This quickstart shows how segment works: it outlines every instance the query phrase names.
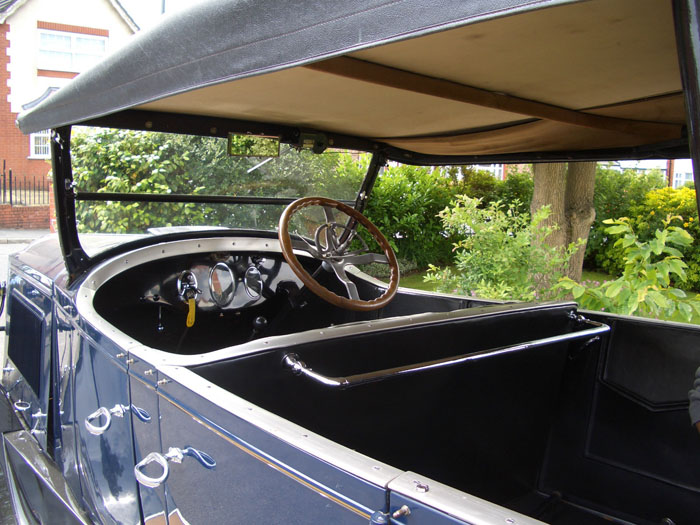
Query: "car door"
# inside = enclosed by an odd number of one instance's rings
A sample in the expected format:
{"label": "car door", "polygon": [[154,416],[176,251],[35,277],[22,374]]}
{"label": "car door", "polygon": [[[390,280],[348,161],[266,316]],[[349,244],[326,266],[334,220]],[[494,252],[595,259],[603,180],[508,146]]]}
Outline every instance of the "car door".
{"label": "car door", "polygon": [[[275,516],[275,521],[290,523],[310,523],[367,524],[375,511],[383,511],[386,506],[386,492],[382,484],[375,484],[356,477],[295,447],[233,414],[217,404],[215,396],[210,400],[193,391],[191,386],[157,372],[159,410],[162,447],[136,467],[144,473],[140,481],[164,487],[169,524],[254,523],[266,516]],[[179,373],[197,383],[201,381],[188,371],[171,367],[173,374]],[[397,475],[388,466],[385,478]],[[144,470],[157,464],[157,468],[148,473]],[[202,385],[205,390],[216,388],[212,385]]]}
{"label": "car door", "polygon": [[[541,480],[542,488],[548,493],[573,494],[595,505],[605,504],[618,515],[653,516],[656,523],[691,523],[697,521],[697,509],[700,505],[700,435],[690,423],[688,412],[688,390],[692,387],[695,369],[700,365],[700,326],[588,312],[586,316],[611,325],[611,334],[601,349],[592,353],[584,352],[575,357],[563,388],[561,416],[550,441],[549,459]],[[596,484],[586,483],[588,479],[597,479]]]}
{"label": "car door", "polygon": [[94,520],[121,523],[137,523],[141,521],[136,483],[133,473],[134,458],[128,374],[128,355],[112,342],[86,323],[80,323],[80,328],[73,344],[73,351],[76,355],[74,372],[76,451],[82,475],[81,480],[82,493],[85,504],[95,515]]}

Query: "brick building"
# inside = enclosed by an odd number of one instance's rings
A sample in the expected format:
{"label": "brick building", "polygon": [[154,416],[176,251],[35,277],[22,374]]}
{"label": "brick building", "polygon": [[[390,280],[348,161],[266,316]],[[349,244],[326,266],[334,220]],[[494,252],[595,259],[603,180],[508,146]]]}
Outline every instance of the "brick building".
{"label": "brick building", "polygon": [[[37,104],[108,53],[122,45],[138,28],[118,0],[0,0],[0,116],[0,185],[2,181],[3,162],[7,172],[12,169],[14,181],[23,184],[33,184],[34,179],[45,183],[50,166],[47,161],[50,157],[48,131],[25,136],[14,125],[18,113]],[[48,223],[48,205],[43,206],[44,210],[7,212],[0,203],[0,227],[47,227]],[[39,215],[40,219],[26,217]],[[37,221],[45,224],[37,226]]]}

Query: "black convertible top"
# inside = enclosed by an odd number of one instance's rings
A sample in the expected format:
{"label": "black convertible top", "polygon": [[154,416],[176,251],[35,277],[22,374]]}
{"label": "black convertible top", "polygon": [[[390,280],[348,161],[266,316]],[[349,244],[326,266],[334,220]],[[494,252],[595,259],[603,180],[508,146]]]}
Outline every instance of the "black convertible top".
{"label": "black convertible top", "polygon": [[129,44],[20,117],[17,125],[26,133],[80,123],[110,124],[109,117],[128,111],[152,115],[196,115],[285,126],[359,138],[387,151],[389,157],[417,163],[455,159],[554,159],[688,156],[687,122],[672,5],[687,18],[696,0],[637,0],[443,0],[437,3],[420,0],[349,0],[342,2],[255,0],[210,0],[170,17],[151,30],[135,35]]}

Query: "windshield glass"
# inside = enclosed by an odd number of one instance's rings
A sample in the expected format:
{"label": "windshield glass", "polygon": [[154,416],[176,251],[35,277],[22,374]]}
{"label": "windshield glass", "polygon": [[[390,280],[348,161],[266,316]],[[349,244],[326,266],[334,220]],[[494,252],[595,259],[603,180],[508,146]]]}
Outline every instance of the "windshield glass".
{"label": "windshield glass", "polygon": [[[89,255],[118,243],[130,240],[136,235],[156,234],[192,228],[235,228],[276,230],[280,214],[290,200],[310,195],[327,197],[353,203],[356,197],[370,161],[370,154],[328,148],[325,153],[319,154],[282,144],[279,157],[260,157],[230,156],[227,152],[227,139],[162,133],[95,128],[75,128],[72,135],[71,150],[75,189],[78,196],[76,207],[78,229],[84,249]],[[180,202],[142,202],[133,194],[156,194],[176,196]],[[208,196],[238,197],[266,201],[247,203],[193,202],[206,200]],[[84,234],[133,234],[89,240]],[[124,201],[119,198],[131,198],[135,201]],[[132,194],[123,197],[110,194]]]}

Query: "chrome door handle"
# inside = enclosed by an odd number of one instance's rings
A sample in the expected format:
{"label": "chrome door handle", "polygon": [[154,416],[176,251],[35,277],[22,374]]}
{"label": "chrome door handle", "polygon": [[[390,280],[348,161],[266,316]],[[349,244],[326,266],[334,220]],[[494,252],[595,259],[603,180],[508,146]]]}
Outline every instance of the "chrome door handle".
{"label": "chrome door handle", "polygon": [[13,404],[14,409],[20,412],[24,412],[30,409],[31,405],[31,403],[25,401],[19,400]]}
{"label": "chrome door handle", "polygon": [[[182,449],[175,447],[170,447],[166,454],[162,454],[155,452],[151,452],[141,461],[134,466],[134,474],[137,481],[141,484],[148,487],[153,488],[160,486],[168,477],[169,473],[169,469],[168,460],[180,464],[186,455],[194,458],[203,466],[208,469],[212,469],[216,467],[216,462],[211,456],[206,453],[189,446]],[[157,477],[151,477],[146,475],[142,470],[147,465],[154,462],[161,466],[163,470],[162,474]]]}
{"label": "chrome door handle", "polygon": [[[89,433],[96,435],[101,435],[109,429],[112,420],[112,416],[123,417],[125,412],[129,410],[129,408],[117,403],[112,409],[108,409],[105,407],[100,407],[94,412],[88,416],[84,421],[85,426]],[[92,422],[98,420],[103,417],[105,421],[103,425],[96,425]]]}
{"label": "chrome door handle", "polygon": [[[141,484],[147,487],[154,488],[160,486],[167,478],[169,474],[169,468],[167,459],[162,454],[155,452],[151,452],[141,461],[134,466],[134,474],[137,481]],[[141,469],[153,462],[157,463],[163,470],[162,474],[157,477],[150,477],[143,473]]]}

